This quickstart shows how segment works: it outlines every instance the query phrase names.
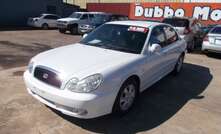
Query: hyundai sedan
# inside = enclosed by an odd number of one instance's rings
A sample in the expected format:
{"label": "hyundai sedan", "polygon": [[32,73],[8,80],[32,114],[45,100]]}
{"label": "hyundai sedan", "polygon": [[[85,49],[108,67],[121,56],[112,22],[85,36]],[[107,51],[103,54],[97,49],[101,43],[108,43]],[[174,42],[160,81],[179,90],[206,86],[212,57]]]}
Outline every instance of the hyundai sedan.
{"label": "hyundai sedan", "polygon": [[133,106],[138,98],[138,94],[152,85],[171,72],[175,74],[180,73],[185,55],[186,43],[179,36],[172,26],[165,24],[156,22],[134,21],[116,21],[106,23],[95,30],[86,36],[78,43],[50,50],[39,54],[31,59],[27,70],[24,74],[24,80],[26,84],[28,92],[35,98],[46,105],[67,115],[86,119],[93,118],[112,113],[123,115],[129,111]]}

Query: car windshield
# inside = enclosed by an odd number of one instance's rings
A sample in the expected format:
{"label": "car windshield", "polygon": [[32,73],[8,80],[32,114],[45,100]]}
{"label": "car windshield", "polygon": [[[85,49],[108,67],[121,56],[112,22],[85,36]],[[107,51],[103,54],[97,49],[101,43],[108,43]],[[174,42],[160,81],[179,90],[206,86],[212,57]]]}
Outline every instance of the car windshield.
{"label": "car windshield", "polygon": [[169,19],[165,19],[161,22],[168,24],[169,24],[175,27],[188,27],[189,25],[189,21],[185,19],[175,18],[167,18]]}
{"label": "car windshield", "polygon": [[209,33],[217,34],[221,34],[221,27],[216,27]]}
{"label": "car windshield", "polygon": [[110,49],[120,51],[129,53],[140,54],[142,50],[148,33],[148,29],[143,27],[130,26],[124,25],[104,24],[92,32],[90,34],[80,41],[80,43],[87,45],[99,47],[106,49]]}
{"label": "car windshield", "polygon": [[68,17],[73,18],[80,18],[82,14],[80,13],[73,13]]}

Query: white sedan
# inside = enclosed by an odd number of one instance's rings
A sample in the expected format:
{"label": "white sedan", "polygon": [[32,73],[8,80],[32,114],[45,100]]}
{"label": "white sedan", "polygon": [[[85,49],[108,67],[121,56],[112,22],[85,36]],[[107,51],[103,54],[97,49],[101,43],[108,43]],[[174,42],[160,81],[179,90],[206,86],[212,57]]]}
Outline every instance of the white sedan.
{"label": "white sedan", "polygon": [[28,91],[32,96],[48,106],[57,110],[64,114],[84,119],[93,118],[112,113],[116,113],[121,115],[126,113],[130,110],[140,93],[171,72],[179,73],[182,67],[186,48],[186,44],[184,40],[180,38],[175,30],[169,25],[155,22],[133,21],[117,21],[107,23],[101,26],[82,39],[79,43],[66,46],[50,50],[42,53],[32,58],[29,64],[28,69],[24,74],[24,79]]}
{"label": "white sedan", "polygon": [[57,19],[61,18],[60,17],[54,14],[42,14],[38,17],[33,18],[29,18],[27,23],[29,26],[36,27],[44,29],[53,28],[57,28]]}
{"label": "white sedan", "polygon": [[219,25],[217,26],[210,30],[210,31],[206,37],[205,37],[203,42],[202,45],[202,51],[206,52],[210,51],[209,52],[221,53],[221,25]]}

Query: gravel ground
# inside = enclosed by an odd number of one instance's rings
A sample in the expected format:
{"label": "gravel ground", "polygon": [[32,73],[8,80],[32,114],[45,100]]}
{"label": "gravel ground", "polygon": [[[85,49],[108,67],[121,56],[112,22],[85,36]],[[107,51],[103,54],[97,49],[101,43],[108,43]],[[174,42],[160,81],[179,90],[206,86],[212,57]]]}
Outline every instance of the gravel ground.
{"label": "gravel ground", "polygon": [[221,59],[220,55],[211,54],[208,56],[199,53],[191,54],[187,54],[182,72],[176,77],[169,75],[151,87],[141,95],[138,104],[126,116],[122,117],[105,116],[97,119],[83,120],[67,116],[51,109],[40,103],[29,95],[26,90],[23,82],[22,75],[30,58],[40,52],[57,47],[73,43],[79,41],[81,37],[67,34],[61,34],[54,30],[50,30],[46,31],[42,30],[19,30],[17,31],[1,31],[0,34],[0,118],[0,134],[66,134],[75,133],[79,134],[90,133],[117,133],[121,134],[126,133],[130,134],[134,133],[157,134],[220,134],[221,132],[221,75]]}

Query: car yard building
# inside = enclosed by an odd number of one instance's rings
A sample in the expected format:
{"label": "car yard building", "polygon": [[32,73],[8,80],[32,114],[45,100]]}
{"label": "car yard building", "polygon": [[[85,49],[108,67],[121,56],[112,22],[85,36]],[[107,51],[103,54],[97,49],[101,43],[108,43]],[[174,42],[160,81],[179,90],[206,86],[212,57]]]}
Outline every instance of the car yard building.
{"label": "car yard building", "polygon": [[115,0],[109,4],[109,0],[99,0],[101,1],[92,3],[87,1],[87,3],[86,7],[88,11],[96,11],[113,13],[118,14],[126,15],[130,18],[128,19],[143,20],[155,20],[160,21],[164,18],[175,16],[176,17],[184,17],[195,18],[201,22],[201,23],[206,25],[209,24],[221,24],[221,0],[143,0],[133,1],[135,0],[128,1],[125,0],[121,1]]}
{"label": "car yard building", "polygon": [[221,2],[221,0],[63,0],[66,2],[72,4],[78,5],[82,8],[86,8],[87,3],[128,3],[136,1],[137,2],[188,2],[186,3],[193,2]]}

